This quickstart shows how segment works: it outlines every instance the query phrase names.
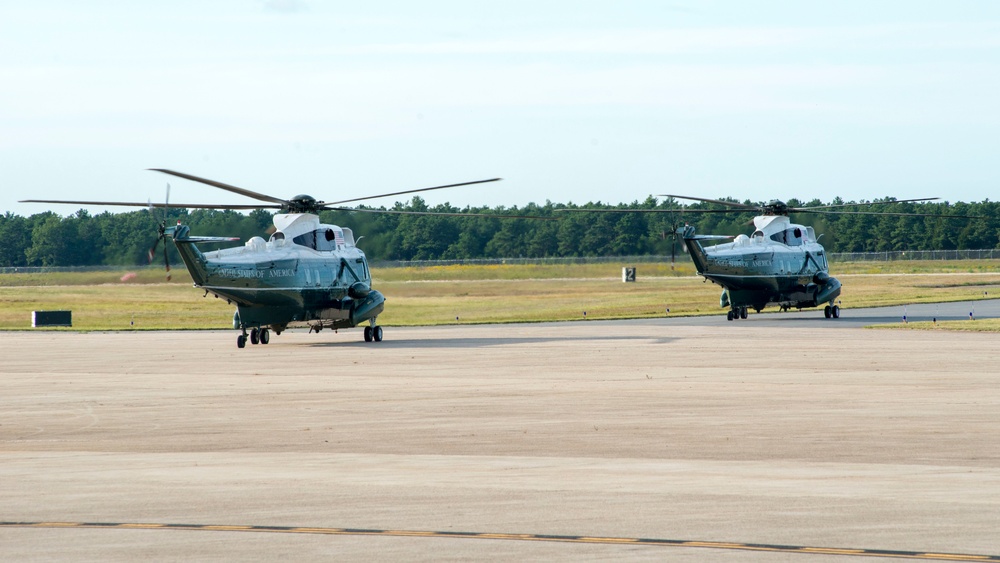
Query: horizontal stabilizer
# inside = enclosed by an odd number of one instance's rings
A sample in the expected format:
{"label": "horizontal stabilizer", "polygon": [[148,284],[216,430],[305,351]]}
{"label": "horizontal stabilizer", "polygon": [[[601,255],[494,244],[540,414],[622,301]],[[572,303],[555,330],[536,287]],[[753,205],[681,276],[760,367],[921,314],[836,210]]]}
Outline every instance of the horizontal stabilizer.
{"label": "horizontal stabilizer", "polygon": [[675,230],[675,234],[679,235],[685,240],[730,240],[734,238],[734,236],[726,235],[697,235],[693,226],[689,225],[685,225]]}
{"label": "horizontal stabilizer", "polygon": [[683,236],[687,240],[730,240],[736,237],[729,235],[692,235],[690,236]]}
{"label": "horizontal stabilizer", "polygon": [[181,243],[201,243],[224,242],[240,241],[240,237],[221,237],[199,236],[192,236],[179,239],[175,239],[176,242]]}
{"label": "horizontal stabilizer", "polygon": [[226,242],[239,241],[240,237],[221,237],[199,236],[189,236],[188,234],[190,231],[189,227],[178,222],[176,226],[164,228],[162,232],[171,237],[177,243],[207,243]]}

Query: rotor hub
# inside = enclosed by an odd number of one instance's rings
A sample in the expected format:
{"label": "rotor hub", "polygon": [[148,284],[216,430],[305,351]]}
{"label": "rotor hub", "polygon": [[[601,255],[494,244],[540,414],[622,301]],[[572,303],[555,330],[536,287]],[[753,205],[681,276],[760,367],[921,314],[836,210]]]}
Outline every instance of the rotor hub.
{"label": "rotor hub", "polygon": [[776,199],[770,201],[765,205],[763,206],[762,210],[765,215],[770,215],[787,216],[789,212],[788,205],[784,202]]}
{"label": "rotor hub", "polygon": [[288,211],[292,213],[313,213],[317,212],[322,204],[310,195],[300,194],[288,200]]}

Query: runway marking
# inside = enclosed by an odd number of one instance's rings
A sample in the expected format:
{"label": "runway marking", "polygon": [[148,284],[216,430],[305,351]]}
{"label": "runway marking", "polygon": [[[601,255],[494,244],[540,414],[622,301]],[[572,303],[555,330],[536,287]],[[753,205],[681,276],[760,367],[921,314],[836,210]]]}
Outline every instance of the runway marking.
{"label": "runway marking", "polygon": [[1000,555],[985,555],[870,549],[861,549],[742,543],[644,538],[527,534],[488,533],[443,531],[397,530],[237,525],[75,522],[24,522],[0,521],[0,528],[53,528],[160,529],[200,531],[249,532],[329,535],[353,535],[479,539],[603,544],[701,548],[723,550],[737,550],[824,555],[858,556],[943,561],[1000,561]]}

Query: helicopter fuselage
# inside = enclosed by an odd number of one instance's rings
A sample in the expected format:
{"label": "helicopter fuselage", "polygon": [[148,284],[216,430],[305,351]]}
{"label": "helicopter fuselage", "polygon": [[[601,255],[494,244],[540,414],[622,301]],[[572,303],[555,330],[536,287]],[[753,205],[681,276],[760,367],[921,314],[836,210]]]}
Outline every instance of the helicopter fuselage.
{"label": "helicopter fuselage", "polygon": [[349,328],[374,319],[384,308],[384,296],[371,288],[371,277],[364,252],[356,247],[350,229],[320,223],[317,215],[303,213],[275,214],[275,232],[268,241],[254,236],[242,246],[202,253],[194,244],[207,239],[190,236],[188,227],[181,225],[173,229],[172,236],[179,252],[197,287],[238,307],[233,323],[239,328],[259,329],[269,327],[279,333],[291,324],[307,324],[314,328]]}
{"label": "helicopter fuselage", "polygon": [[746,307],[759,311],[768,305],[777,305],[784,309],[814,307],[827,303],[831,305],[840,294],[841,286],[839,281],[829,276],[824,247],[817,242],[812,228],[791,223],[787,216],[765,215],[754,218],[755,230],[751,236],[739,235],[732,242],[703,247],[702,240],[713,238],[695,235],[691,226],[680,230],[699,275],[725,288],[719,302],[722,307],[730,307],[733,314],[745,316]]}
{"label": "helicopter fuselage", "polygon": [[[419,188],[331,202],[325,202],[304,194],[284,199],[181,172],[157,168],[152,170],[210,186],[257,200],[258,204],[174,204],[178,208],[239,210],[262,209],[280,209],[274,217],[275,231],[269,241],[254,236],[243,246],[203,253],[196,244],[239,240],[226,237],[190,236],[190,228],[181,224],[168,228],[164,218],[157,232],[158,236],[149,254],[151,261],[159,244],[171,237],[196,285],[238,307],[233,326],[241,330],[236,346],[244,349],[246,342],[268,344],[272,328],[277,335],[291,323],[305,323],[318,332],[323,328],[350,328],[369,320],[364,330],[365,342],[382,342],[384,329],[376,324],[376,317],[384,309],[384,296],[371,288],[371,278],[364,253],[357,248],[350,229],[320,223],[318,213],[325,210],[356,211],[413,215],[440,215],[435,212],[395,210],[356,209],[342,205],[371,199],[495,182],[497,178]],[[21,203],[50,203],[159,208],[169,209],[169,183],[163,204],[115,201],[47,200],[22,200]],[[504,214],[503,219],[546,218]],[[461,212],[442,215],[482,216],[476,212]],[[170,263],[164,250],[164,263],[169,281]]]}

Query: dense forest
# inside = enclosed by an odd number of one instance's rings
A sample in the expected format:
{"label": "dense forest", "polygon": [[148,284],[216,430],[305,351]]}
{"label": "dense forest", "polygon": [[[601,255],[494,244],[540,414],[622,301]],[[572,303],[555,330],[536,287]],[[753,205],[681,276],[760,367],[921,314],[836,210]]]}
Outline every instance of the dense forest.
{"label": "dense forest", "polygon": [[[321,214],[322,221],[352,228],[359,245],[373,260],[395,260],[652,255],[670,255],[675,225],[686,223],[694,225],[700,234],[750,234],[753,213],[696,213],[700,209],[720,208],[711,202],[682,206],[675,200],[657,202],[654,198],[618,205],[531,204],[518,208],[457,208],[447,205],[429,207],[419,196],[405,204],[397,203],[391,211],[471,212],[482,216],[462,217],[327,211]],[[134,265],[146,263],[161,217],[146,209],[138,211],[92,215],[82,209],[66,217],[51,211],[25,217],[8,212],[0,217],[0,267],[35,266]],[[922,217],[903,215],[819,214],[792,214],[792,221],[813,226],[829,252],[983,249],[1000,248],[1000,203],[986,201],[979,203],[891,203],[869,207],[863,202],[847,210],[876,210],[880,212],[980,216],[973,219]],[[179,220],[191,226],[192,234],[213,236],[264,237],[271,226],[271,212],[259,210],[246,214],[228,211],[170,209],[166,219],[169,225]],[[558,211],[582,207],[612,209],[658,209],[666,212],[636,213],[583,213]],[[789,200],[791,207],[846,203],[838,199],[831,202]],[[550,218],[554,220],[502,219],[502,215],[526,215]]]}

